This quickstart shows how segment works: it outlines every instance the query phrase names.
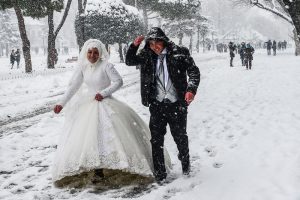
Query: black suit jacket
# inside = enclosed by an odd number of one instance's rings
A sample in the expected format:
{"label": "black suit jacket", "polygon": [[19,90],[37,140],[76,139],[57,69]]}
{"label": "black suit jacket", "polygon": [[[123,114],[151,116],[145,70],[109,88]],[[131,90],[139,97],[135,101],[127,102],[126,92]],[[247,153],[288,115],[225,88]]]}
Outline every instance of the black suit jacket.
{"label": "black suit jacket", "polygon": [[[185,47],[175,45],[173,42],[166,43],[167,53],[166,57],[167,61],[167,66],[169,74],[169,77],[173,84],[177,92],[178,98],[179,101],[184,103],[185,101],[184,97],[186,92],[191,92],[194,94],[196,94],[198,86],[200,82],[200,72],[193,59],[190,55],[189,50]],[[136,54],[139,48],[131,44],[127,52],[126,57],[126,65],[133,66],[140,65],[141,81],[141,97],[143,105],[148,106],[155,100],[156,94],[156,75],[155,77],[157,55],[149,48],[149,44],[146,43],[145,47],[143,48],[139,54]]]}

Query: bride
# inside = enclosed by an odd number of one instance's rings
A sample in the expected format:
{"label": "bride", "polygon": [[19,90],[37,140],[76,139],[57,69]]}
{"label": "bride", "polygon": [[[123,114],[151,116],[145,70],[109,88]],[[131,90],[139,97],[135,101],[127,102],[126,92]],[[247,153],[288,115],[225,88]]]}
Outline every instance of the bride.
{"label": "bride", "polygon": [[[94,39],[89,39],[84,45],[80,53],[78,63],[79,67],[75,72],[71,80],[68,88],[62,99],[54,108],[54,111],[57,115],[65,107],[65,122],[60,141],[56,154],[52,170],[53,180],[57,186],[61,186],[66,185],[62,181],[80,174],[94,172],[89,176],[93,184],[93,180],[105,180],[105,177],[114,174],[119,174],[112,179],[120,178],[120,174],[129,174],[138,176],[141,178],[153,179],[153,169],[150,138],[150,133],[147,126],[139,116],[129,107],[124,103],[119,101],[112,97],[112,94],[122,86],[123,82],[121,77],[112,64],[108,62],[109,56],[104,45],[101,41]],[[170,168],[170,160],[166,151],[165,154],[167,164]]]}

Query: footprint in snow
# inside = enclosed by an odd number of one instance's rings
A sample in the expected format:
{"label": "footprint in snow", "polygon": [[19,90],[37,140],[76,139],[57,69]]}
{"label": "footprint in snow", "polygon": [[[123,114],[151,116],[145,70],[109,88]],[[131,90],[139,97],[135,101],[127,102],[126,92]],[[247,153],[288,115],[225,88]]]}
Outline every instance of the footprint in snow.
{"label": "footprint in snow", "polygon": [[9,185],[4,187],[4,189],[11,189],[15,187],[16,186],[18,185],[15,183],[10,183]]}
{"label": "footprint in snow", "polygon": [[214,147],[212,146],[208,146],[210,147],[206,147],[205,150],[208,154],[210,158],[211,157],[215,157],[217,153]]}
{"label": "footprint in snow", "polygon": [[21,194],[25,192],[25,190],[19,188],[19,189],[12,191],[13,194]]}
{"label": "footprint in snow", "polygon": [[180,190],[182,189],[176,188],[171,188],[166,191],[166,194],[163,195],[163,199],[169,199],[177,193],[182,191]]}
{"label": "footprint in snow", "polygon": [[27,190],[33,188],[35,186],[33,185],[25,185],[24,188],[25,189]]}
{"label": "footprint in snow", "polygon": [[233,140],[234,136],[233,134],[229,134],[228,136],[227,134],[227,139],[231,140],[232,138]]}
{"label": "footprint in snow", "polygon": [[223,165],[223,163],[215,162],[214,164],[213,162],[213,167],[216,168],[221,168]]}

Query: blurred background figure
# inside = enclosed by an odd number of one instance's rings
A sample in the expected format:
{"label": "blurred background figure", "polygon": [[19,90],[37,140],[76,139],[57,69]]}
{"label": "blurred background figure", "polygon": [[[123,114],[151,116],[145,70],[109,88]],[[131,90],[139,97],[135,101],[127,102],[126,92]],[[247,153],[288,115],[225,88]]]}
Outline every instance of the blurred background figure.
{"label": "blurred background figure", "polygon": [[228,45],[230,57],[230,67],[233,67],[233,59],[235,56],[234,50],[235,52],[236,50],[236,45],[232,42],[230,41]]}
{"label": "blurred background figure", "polygon": [[15,53],[15,60],[17,63],[17,70],[19,68],[20,60],[20,51],[18,48],[17,51]]}
{"label": "blurred background figure", "polygon": [[10,56],[11,69],[13,69],[13,68],[15,61],[15,54],[14,50],[12,50]]}
{"label": "blurred background figure", "polygon": [[254,49],[250,44],[249,42],[246,46],[244,55],[245,57],[244,59],[246,67],[247,71],[248,69],[251,70],[252,66],[253,55],[255,50]]}

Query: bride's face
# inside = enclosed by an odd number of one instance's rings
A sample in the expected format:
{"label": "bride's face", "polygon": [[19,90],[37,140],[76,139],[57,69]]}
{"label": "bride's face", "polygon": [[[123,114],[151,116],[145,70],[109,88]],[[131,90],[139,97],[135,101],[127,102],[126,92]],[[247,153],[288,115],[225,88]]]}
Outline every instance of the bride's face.
{"label": "bride's face", "polygon": [[88,49],[87,56],[87,58],[89,61],[90,62],[93,64],[97,62],[100,56],[100,54],[97,48],[90,48],[92,49]]}

